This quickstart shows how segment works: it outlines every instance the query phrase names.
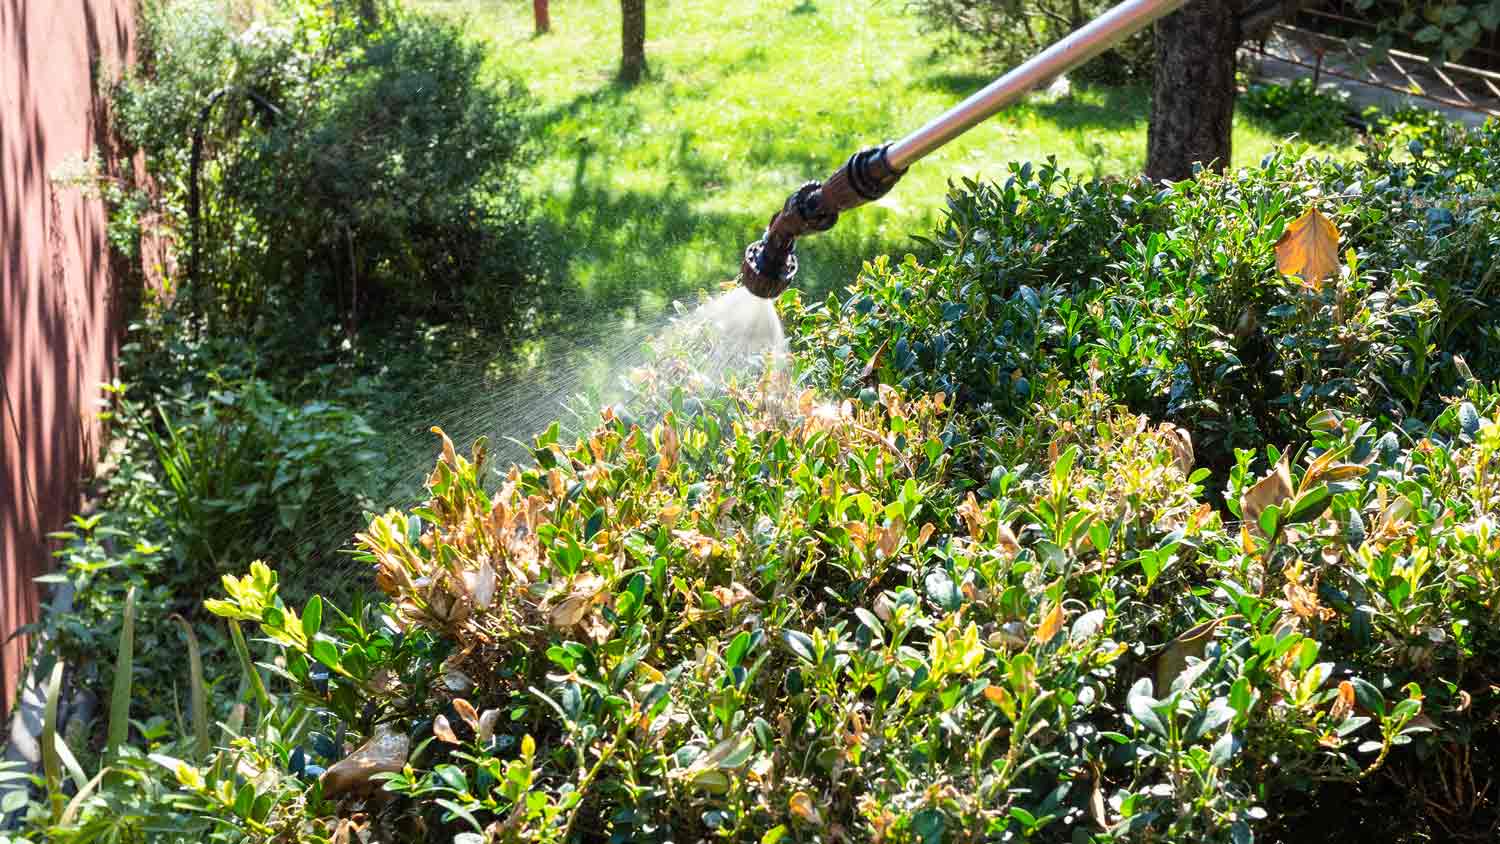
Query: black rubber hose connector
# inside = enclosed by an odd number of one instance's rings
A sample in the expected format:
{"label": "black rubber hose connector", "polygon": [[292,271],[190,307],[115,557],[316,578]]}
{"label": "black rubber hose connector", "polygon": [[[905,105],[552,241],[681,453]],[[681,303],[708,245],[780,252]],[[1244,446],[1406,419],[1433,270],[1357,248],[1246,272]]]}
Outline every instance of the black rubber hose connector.
{"label": "black rubber hose connector", "polygon": [[856,152],[824,182],[808,182],[787,198],[783,207],[771,220],[763,237],[746,249],[741,268],[741,283],[756,296],[773,300],[786,290],[796,273],[795,240],[802,235],[832,228],[841,213],[880,198],[890,191],[905,172],[895,170],[889,165],[887,144]]}

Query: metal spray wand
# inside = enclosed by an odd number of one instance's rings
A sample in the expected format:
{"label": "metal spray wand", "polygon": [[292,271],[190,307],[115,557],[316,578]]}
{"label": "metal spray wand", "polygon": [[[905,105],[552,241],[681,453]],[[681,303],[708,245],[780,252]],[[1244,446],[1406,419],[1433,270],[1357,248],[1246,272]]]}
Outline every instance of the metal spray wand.
{"label": "metal spray wand", "polygon": [[808,182],[793,193],[772,219],[763,237],[747,248],[741,267],[740,282],[755,295],[771,300],[788,288],[797,270],[794,241],[802,235],[831,229],[840,213],[875,200],[889,192],[909,166],[948,143],[1036,87],[1088,61],[1180,7],[1186,0],[1125,0],[902,139],[856,153],[824,182]]}

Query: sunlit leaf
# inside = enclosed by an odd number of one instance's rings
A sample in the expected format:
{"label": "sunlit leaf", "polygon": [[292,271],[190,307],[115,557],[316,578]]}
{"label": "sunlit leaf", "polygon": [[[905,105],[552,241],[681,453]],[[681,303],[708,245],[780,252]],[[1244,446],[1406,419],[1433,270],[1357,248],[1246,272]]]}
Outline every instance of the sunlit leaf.
{"label": "sunlit leaf", "polygon": [[1313,207],[1288,225],[1275,245],[1278,269],[1283,275],[1296,276],[1315,291],[1321,290],[1323,281],[1338,268],[1340,233],[1334,224]]}
{"label": "sunlit leaf", "polygon": [[1035,640],[1040,644],[1045,644],[1051,641],[1062,629],[1064,618],[1062,607],[1060,603],[1054,605],[1050,612],[1045,616],[1035,633]]}

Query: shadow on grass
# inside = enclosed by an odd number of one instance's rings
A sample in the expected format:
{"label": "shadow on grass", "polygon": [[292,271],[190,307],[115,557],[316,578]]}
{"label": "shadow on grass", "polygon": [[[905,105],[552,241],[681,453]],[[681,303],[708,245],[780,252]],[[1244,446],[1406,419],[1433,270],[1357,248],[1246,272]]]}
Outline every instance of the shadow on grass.
{"label": "shadow on grass", "polygon": [[1086,87],[1073,96],[1060,98],[1031,106],[1040,117],[1063,129],[1072,130],[1121,130],[1131,128],[1149,118],[1149,93],[1144,87],[1134,86]]}
{"label": "shadow on grass", "polygon": [[[823,136],[816,145],[791,142],[769,126],[753,134],[746,159],[733,164],[700,155],[697,129],[681,125],[658,167],[667,170],[648,187],[619,188],[612,162],[585,136],[553,139],[557,144],[573,146],[571,189],[541,200],[546,285],[556,293],[542,318],[555,325],[597,318],[602,311],[648,318],[675,298],[685,300],[735,277],[745,246],[760,236],[770,215],[779,207],[785,193],[771,190],[757,207],[703,210],[714,190],[738,176],[728,170],[795,172],[808,179],[825,177],[844,160],[828,158],[828,147],[842,138]],[[809,296],[841,291],[858,273],[863,263],[881,254],[918,252],[911,235],[927,232],[898,232],[867,217],[875,211],[861,211],[832,231],[807,238],[799,246],[802,268],[797,283]],[[1137,125],[1148,114],[1148,91],[1138,87],[1083,87],[1071,97],[1020,106],[1062,132],[1085,140],[1091,131],[1110,132]],[[639,127],[643,112],[631,100],[631,88],[612,81],[535,116],[538,131],[572,119],[594,131],[629,134]],[[917,85],[967,94],[989,82],[988,75],[937,73],[921,78]],[[714,98],[716,85],[672,88],[669,106]],[[765,62],[764,51],[752,51],[740,60],[751,65]],[[841,157],[855,151],[861,140],[851,138]],[[734,74],[731,67],[714,76]]]}
{"label": "shadow on grass", "polygon": [[[560,291],[587,272],[575,294],[555,297],[544,318],[562,326],[579,319],[596,319],[603,311],[649,318],[667,301],[692,299],[698,291],[715,291],[720,283],[735,278],[745,246],[761,235],[770,211],[758,208],[732,212],[704,210],[696,206],[703,194],[674,180],[659,191],[619,190],[595,183],[590,174],[588,150],[579,151],[572,192],[565,203],[543,218],[548,283]],[[865,261],[885,252],[901,253],[913,249],[911,238],[883,236],[866,225],[846,223],[843,227],[805,238],[798,244],[801,269],[796,283],[808,294],[820,297],[850,284]]]}

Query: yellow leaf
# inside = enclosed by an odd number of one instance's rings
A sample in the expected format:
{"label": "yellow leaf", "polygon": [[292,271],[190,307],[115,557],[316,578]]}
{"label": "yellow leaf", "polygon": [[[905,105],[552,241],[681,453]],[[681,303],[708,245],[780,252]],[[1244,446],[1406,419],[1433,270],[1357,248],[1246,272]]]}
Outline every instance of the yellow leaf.
{"label": "yellow leaf", "polygon": [[1052,610],[1047,614],[1035,634],[1036,641],[1040,644],[1045,644],[1053,639],[1061,629],[1063,624],[1063,612],[1060,603],[1053,606]]}
{"label": "yellow leaf", "polygon": [[1009,691],[998,685],[989,685],[985,689],[983,694],[990,703],[1001,709],[1008,718],[1014,721],[1016,714],[1016,710],[1014,700]]}
{"label": "yellow leaf", "polygon": [[1289,224],[1275,245],[1278,269],[1283,275],[1296,276],[1315,291],[1321,290],[1323,280],[1337,271],[1340,233],[1334,224],[1314,208],[1309,210]]}

